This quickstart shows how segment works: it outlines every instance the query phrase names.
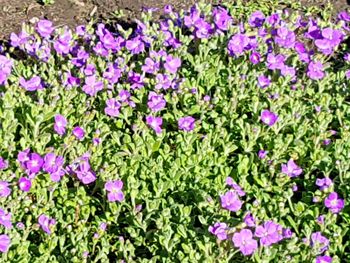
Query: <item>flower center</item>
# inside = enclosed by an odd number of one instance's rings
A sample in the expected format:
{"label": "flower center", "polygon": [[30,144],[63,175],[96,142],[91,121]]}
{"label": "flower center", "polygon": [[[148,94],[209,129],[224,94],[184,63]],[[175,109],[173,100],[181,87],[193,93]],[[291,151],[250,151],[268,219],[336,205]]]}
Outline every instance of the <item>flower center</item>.
{"label": "flower center", "polygon": [[337,199],[335,199],[331,201],[331,205],[333,206],[337,206]]}

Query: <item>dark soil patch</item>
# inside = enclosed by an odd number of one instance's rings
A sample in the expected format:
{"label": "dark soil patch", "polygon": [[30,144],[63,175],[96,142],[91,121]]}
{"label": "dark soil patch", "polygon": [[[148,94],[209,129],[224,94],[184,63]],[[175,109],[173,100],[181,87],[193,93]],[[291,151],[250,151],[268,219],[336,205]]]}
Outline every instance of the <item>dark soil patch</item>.
{"label": "dark soil patch", "polygon": [[[162,9],[165,5],[170,4],[177,10],[182,9],[186,9],[198,1],[194,0],[56,0],[53,5],[45,6],[38,4],[38,0],[0,0],[0,39],[7,39],[10,33],[19,31],[23,22],[27,22],[34,18],[46,18],[52,20],[56,26],[66,25],[73,27],[87,22],[92,18],[105,21],[113,17],[111,13],[118,10],[122,10],[128,20],[139,16],[142,10],[146,8],[157,8]],[[348,8],[350,3],[350,0],[333,0],[332,3],[336,12]],[[301,0],[304,5],[308,6],[313,5],[322,7],[329,1],[323,0]],[[220,0],[207,0],[207,2],[214,3],[221,2]]]}
{"label": "dark soil patch", "polygon": [[67,25],[72,27],[85,22],[93,8],[93,7],[89,2],[89,0],[83,0],[79,1],[73,0],[56,0],[54,5],[44,6],[38,4],[36,0],[1,0],[0,9],[0,39],[7,38],[11,32],[18,32],[20,29],[23,22],[27,22],[33,18],[42,18],[44,17],[53,21],[56,26]]}

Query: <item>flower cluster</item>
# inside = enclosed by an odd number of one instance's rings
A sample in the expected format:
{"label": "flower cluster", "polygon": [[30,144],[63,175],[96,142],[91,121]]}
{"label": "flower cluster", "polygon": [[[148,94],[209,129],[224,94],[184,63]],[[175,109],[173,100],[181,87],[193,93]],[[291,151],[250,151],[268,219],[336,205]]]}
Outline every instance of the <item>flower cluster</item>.
{"label": "flower cluster", "polygon": [[284,228],[279,224],[271,220],[266,221],[260,225],[256,224],[256,219],[249,213],[247,213],[244,219],[244,225],[250,228],[243,228],[239,231],[233,228],[233,235],[231,230],[226,223],[222,223],[218,222],[213,225],[209,227],[209,232],[216,236],[220,240],[227,240],[230,235],[232,238],[233,245],[241,251],[243,255],[247,256],[255,253],[258,248],[260,243],[261,246],[266,247],[271,246],[285,239],[290,239],[293,235],[292,231],[288,228]]}

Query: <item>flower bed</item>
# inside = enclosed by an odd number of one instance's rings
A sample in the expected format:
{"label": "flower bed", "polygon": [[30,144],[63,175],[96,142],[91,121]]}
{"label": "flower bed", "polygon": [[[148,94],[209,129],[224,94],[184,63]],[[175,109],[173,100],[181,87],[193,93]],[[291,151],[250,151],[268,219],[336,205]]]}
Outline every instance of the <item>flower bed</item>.
{"label": "flower bed", "polygon": [[326,9],[317,19],[309,13],[273,11],[273,6],[258,11],[255,6],[233,5],[214,6],[199,4],[185,12],[175,13],[169,5],[164,10],[165,18],[157,22],[152,20],[150,11],[132,28],[112,27],[103,24],[80,26],[75,29],[55,28],[51,21],[41,20],[33,27],[26,24],[21,32],[11,34],[8,47],[0,47],[0,140],[1,144],[0,159],[0,248],[3,262],[134,262],[345,262],[350,259],[348,226],[350,218],[346,200],[349,196],[350,116],[348,79],[350,55],[347,51],[350,16],[342,11],[334,22]]}

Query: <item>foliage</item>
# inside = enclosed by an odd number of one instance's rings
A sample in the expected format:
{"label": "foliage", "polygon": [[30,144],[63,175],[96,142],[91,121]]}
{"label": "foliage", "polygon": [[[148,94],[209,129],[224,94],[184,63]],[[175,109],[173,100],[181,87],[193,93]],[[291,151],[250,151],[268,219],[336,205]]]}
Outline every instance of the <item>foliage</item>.
{"label": "foliage", "polygon": [[269,5],[253,0],[248,5],[240,2],[216,7],[201,3],[186,12],[175,13],[169,6],[165,7],[165,18],[158,22],[153,21],[151,9],[131,28],[93,24],[78,27],[73,31],[67,28],[54,28],[50,21],[40,20],[36,26],[24,25],[21,33],[11,35],[10,48],[1,47],[0,64],[0,176],[0,247],[3,262],[217,262],[328,262],[327,254],[336,262],[350,261],[348,227],[350,219],[348,205],[350,176],[348,159],[350,155],[349,55],[347,43],[349,15],[342,12],[335,21],[331,19],[328,9],[322,10],[317,18],[312,18],[313,10],[298,11],[301,7],[294,3],[292,11],[278,11],[279,2]]}

